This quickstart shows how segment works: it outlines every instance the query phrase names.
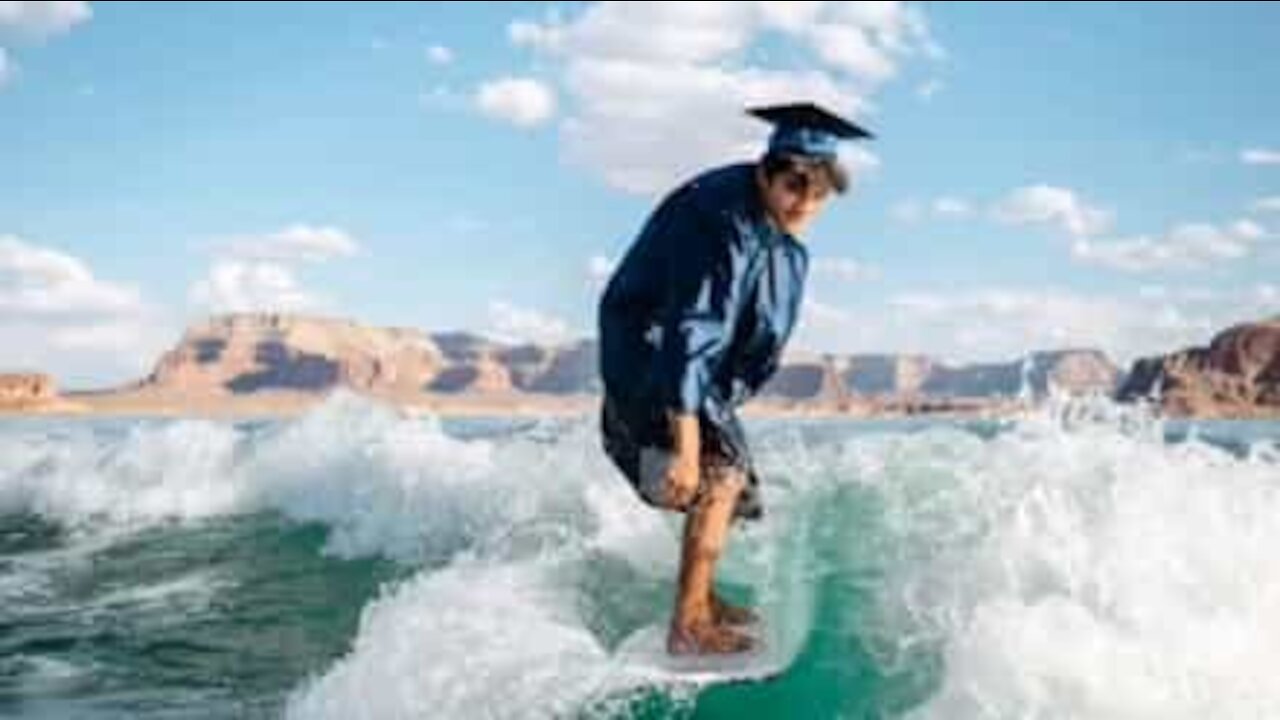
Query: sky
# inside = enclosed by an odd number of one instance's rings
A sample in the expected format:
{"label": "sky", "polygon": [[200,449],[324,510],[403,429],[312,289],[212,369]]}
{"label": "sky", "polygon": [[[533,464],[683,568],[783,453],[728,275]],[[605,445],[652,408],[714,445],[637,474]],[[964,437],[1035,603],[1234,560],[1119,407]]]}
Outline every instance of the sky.
{"label": "sky", "polygon": [[854,187],[831,205],[803,239],[814,259],[794,351],[924,353],[952,363],[1007,361],[1041,349],[1098,347],[1119,363],[1207,342],[1225,326],[1280,314],[1280,6],[1272,3],[386,3],[178,3],[0,2],[0,371],[48,371],[65,387],[98,387],[138,378],[193,324],[216,312],[298,312],[426,331],[467,330],[510,341],[565,342],[594,335],[597,301],[607,276],[661,196],[702,169],[757,158],[769,128],[742,113],[748,105],[816,100],[872,129],[877,138],[845,148]]}

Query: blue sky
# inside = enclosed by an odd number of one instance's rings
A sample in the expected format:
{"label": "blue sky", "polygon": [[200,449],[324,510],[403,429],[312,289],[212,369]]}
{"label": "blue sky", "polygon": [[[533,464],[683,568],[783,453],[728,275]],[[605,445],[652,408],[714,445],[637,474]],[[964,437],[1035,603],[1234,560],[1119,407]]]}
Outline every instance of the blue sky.
{"label": "blue sky", "polygon": [[217,311],[286,310],[352,318],[367,324],[479,331],[506,338],[560,341],[592,334],[599,286],[662,192],[700,168],[754,157],[766,132],[740,113],[746,104],[811,98],[845,111],[879,134],[875,141],[850,149],[855,189],[834,203],[805,239],[816,259],[796,349],[844,352],[921,352],[953,361],[1006,360],[1039,348],[1098,346],[1120,362],[1207,341],[1218,328],[1280,311],[1280,59],[1273,50],[1280,8],[1272,4],[740,3],[314,3],[8,3],[0,11],[0,369],[42,368],[72,387],[136,378],[194,321]]}

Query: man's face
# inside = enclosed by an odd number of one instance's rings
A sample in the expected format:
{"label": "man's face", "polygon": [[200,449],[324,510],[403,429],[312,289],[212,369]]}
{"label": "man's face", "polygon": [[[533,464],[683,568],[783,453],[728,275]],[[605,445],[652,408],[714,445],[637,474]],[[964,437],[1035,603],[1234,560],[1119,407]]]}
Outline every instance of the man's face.
{"label": "man's face", "polygon": [[830,185],[819,174],[793,170],[789,170],[777,174],[767,181],[761,172],[758,176],[764,206],[769,216],[777,227],[790,235],[800,236],[824,206],[833,191]]}

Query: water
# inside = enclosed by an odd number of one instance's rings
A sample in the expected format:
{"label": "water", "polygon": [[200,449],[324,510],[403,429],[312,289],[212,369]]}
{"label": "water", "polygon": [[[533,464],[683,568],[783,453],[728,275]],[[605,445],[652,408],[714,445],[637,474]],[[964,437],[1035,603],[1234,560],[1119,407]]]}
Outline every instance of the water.
{"label": "water", "polygon": [[761,605],[785,629],[787,670],[773,682],[702,689],[657,686],[611,656],[628,633],[661,619],[670,608],[679,525],[639,503],[599,451],[595,421],[446,421],[408,418],[350,395],[339,395],[306,417],[283,422],[9,420],[0,426],[0,716],[41,718],[543,718],[1280,718],[1280,687],[1270,677],[1280,662],[1280,562],[1280,423],[1167,423],[1104,403],[1059,404],[1015,422],[758,422],[749,426],[765,482],[768,521],[735,532],[720,576],[731,597]]}

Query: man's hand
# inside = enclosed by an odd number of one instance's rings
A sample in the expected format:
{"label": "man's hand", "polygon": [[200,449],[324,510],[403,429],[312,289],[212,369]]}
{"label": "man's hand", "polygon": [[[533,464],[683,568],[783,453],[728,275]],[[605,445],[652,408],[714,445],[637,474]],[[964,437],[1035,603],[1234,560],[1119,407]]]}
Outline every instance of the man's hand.
{"label": "man's hand", "polygon": [[672,461],[667,470],[666,483],[666,502],[669,507],[677,509],[685,509],[696,499],[700,482],[700,441],[698,416],[689,414],[684,414],[671,417],[671,427],[674,444],[674,453]]}
{"label": "man's hand", "polygon": [[686,460],[682,455],[676,455],[668,468],[665,485],[666,489],[666,505],[674,509],[686,509],[696,498],[700,480],[700,470],[696,457],[691,461]]}

